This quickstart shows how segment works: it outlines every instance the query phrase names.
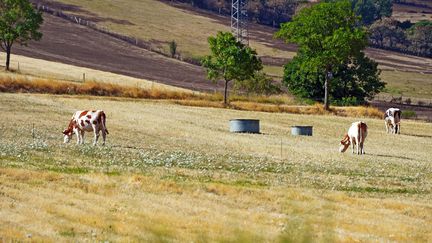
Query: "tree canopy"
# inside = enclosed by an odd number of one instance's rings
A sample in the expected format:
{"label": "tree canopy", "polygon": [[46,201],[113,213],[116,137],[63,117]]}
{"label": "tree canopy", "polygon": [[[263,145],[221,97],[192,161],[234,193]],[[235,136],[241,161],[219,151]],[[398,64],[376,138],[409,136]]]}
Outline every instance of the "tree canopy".
{"label": "tree canopy", "polygon": [[[361,22],[365,25],[369,25],[378,20],[384,17],[390,17],[392,14],[392,6],[393,0],[350,0],[352,9],[356,15],[361,16]],[[326,0],[326,2],[336,2],[341,0]]]}
{"label": "tree canopy", "polygon": [[228,101],[227,96],[228,84],[232,81],[241,81],[253,78],[256,72],[262,69],[262,62],[258,57],[256,51],[236,40],[236,39],[230,32],[219,32],[216,37],[212,36],[208,38],[211,54],[203,59],[202,64],[206,69],[208,78],[214,82],[216,82],[223,78],[225,83],[224,102],[226,105]]}
{"label": "tree canopy", "polygon": [[[367,34],[364,28],[359,25],[360,18],[356,16],[351,7],[351,2],[347,0],[332,2],[323,2],[302,10],[294,17],[292,22],[284,23],[276,35],[288,42],[299,44],[299,51],[293,61],[285,65],[284,82],[290,90],[300,97],[317,99],[324,94],[325,109],[329,109],[329,99],[337,100],[354,94],[361,100],[380,91],[384,84],[379,81],[378,72],[375,62],[365,57],[362,51],[367,46]],[[372,80],[374,84],[372,90],[366,89],[367,83]],[[342,80],[341,75],[349,73],[351,78],[347,80]],[[339,81],[349,82],[349,85],[340,85]]]}
{"label": "tree canopy", "polygon": [[14,43],[17,42],[22,45],[26,45],[29,40],[38,40],[43,36],[38,30],[43,21],[42,14],[34,9],[28,0],[0,0],[0,47],[7,53],[6,64],[6,70],[9,70],[10,58],[11,50]]}

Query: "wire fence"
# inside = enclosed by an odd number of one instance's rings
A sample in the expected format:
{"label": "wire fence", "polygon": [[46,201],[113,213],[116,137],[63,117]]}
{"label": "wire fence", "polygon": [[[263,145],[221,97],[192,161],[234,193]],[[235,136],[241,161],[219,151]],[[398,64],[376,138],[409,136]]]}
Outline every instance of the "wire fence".
{"label": "wire fence", "polygon": [[422,98],[407,97],[401,96],[396,96],[385,94],[379,94],[374,97],[373,101],[382,102],[392,103],[397,104],[405,105],[418,106],[432,108],[432,99]]}

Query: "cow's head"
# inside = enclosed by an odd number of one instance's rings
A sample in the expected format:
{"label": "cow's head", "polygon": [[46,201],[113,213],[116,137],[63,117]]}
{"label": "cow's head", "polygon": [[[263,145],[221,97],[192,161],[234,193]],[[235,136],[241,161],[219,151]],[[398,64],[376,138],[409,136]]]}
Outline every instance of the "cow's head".
{"label": "cow's head", "polygon": [[348,134],[345,134],[344,138],[340,141],[340,146],[339,151],[342,153],[346,151],[349,147],[350,143],[350,140]]}
{"label": "cow's head", "polygon": [[68,128],[63,131],[64,139],[64,143],[68,143],[71,139],[73,134],[73,130],[75,126],[76,123],[75,122],[72,118],[68,126]]}
{"label": "cow's head", "polygon": [[72,136],[73,133],[71,129],[66,129],[63,131],[64,139],[64,143],[67,143],[71,140]]}

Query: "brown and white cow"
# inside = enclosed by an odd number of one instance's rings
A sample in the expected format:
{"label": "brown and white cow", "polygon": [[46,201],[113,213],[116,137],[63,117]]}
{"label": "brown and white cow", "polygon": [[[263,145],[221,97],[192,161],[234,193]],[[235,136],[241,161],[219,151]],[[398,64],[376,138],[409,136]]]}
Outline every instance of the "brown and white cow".
{"label": "brown and white cow", "polygon": [[106,120],[106,116],[103,110],[86,110],[82,111],[76,111],[72,117],[69,123],[68,128],[63,131],[64,137],[64,143],[68,143],[71,139],[74,132],[77,136],[77,144],[84,144],[84,133],[93,131],[94,135],[94,140],[93,145],[96,145],[99,137],[99,132],[102,131],[103,144],[104,146],[106,138],[106,134],[109,134],[105,124]]}
{"label": "brown and white cow", "polygon": [[343,153],[344,152],[348,149],[349,145],[352,144],[352,153],[354,153],[354,146],[357,145],[357,154],[364,154],[364,142],[367,136],[367,126],[365,122],[359,121],[352,123],[352,124],[348,131],[348,132],[341,141],[340,143],[340,147],[339,151]]}
{"label": "brown and white cow", "polygon": [[401,114],[401,110],[398,108],[390,108],[386,110],[384,117],[386,129],[387,133],[398,134],[400,134],[400,128]]}

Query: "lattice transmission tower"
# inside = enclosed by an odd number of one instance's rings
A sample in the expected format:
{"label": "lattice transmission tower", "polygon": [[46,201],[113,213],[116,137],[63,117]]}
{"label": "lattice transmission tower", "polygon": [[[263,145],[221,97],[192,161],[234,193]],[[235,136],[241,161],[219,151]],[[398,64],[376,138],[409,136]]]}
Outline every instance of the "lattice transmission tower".
{"label": "lattice transmission tower", "polygon": [[231,30],[233,34],[237,39],[239,41],[247,45],[249,44],[248,32],[247,19],[247,6],[248,0],[232,0],[231,17]]}

